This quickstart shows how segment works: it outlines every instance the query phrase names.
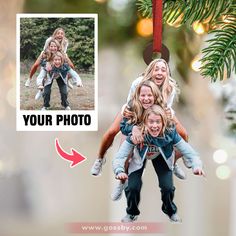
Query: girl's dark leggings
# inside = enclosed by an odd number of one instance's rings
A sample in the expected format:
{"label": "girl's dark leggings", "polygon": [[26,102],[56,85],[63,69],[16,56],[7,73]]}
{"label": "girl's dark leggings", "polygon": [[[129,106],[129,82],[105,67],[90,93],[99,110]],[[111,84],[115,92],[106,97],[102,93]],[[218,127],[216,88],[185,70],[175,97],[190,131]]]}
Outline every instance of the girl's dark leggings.
{"label": "girl's dark leggings", "polygon": [[[175,188],[173,185],[172,171],[169,169],[166,163],[160,154],[159,156],[151,161],[153,165],[159,181],[159,185],[161,193],[162,203],[162,211],[170,217],[173,214],[177,212],[177,208],[173,201]],[[126,189],[125,190],[127,201],[127,205],[126,212],[131,215],[139,215],[140,213],[138,207],[140,200],[140,195],[142,184],[142,174],[145,166],[145,162],[143,166],[141,169],[140,169],[131,173],[129,176],[128,181],[128,185]]]}

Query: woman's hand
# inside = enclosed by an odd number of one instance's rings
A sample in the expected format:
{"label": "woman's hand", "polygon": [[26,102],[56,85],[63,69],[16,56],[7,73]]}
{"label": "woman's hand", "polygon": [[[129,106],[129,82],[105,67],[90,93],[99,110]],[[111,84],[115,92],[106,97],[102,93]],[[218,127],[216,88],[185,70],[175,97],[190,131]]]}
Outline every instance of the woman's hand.
{"label": "woman's hand", "polygon": [[79,80],[76,85],[78,87],[83,87],[82,81],[80,80]]}
{"label": "woman's hand", "polygon": [[199,168],[195,168],[193,171],[194,175],[200,175],[201,177],[201,174],[204,178],[206,176],[204,170],[203,172],[202,168],[198,167]]}
{"label": "woman's hand", "polygon": [[123,180],[124,180],[128,179],[128,175],[126,173],[122,172],[120,173],[117,175],[116,174],[116,179]]}
{"label": "woman's hand", "polygon": [[143,142],[144,140],[143,135],[139,127],[137,126],[133,126],[132,131],[131,141],[135,144],[139,144]]}

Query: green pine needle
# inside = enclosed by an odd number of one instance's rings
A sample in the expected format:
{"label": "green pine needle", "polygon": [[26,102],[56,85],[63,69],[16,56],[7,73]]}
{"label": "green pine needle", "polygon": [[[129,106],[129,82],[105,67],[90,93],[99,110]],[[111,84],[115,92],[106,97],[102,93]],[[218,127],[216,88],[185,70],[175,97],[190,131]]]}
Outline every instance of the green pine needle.
{"label": "green pine needle", "polygon": [[[214,34],[214,38],[207,41],[210,45],[208,47],[202,50],[204,56],[201,60],[202,64],[201,73],[204,77],[211,78],[212,82],[218,79],[222,80],[225,76],[230,77],[232,71],[236,72],[236,5],[235,0],[217,0],[219,1],[211,0],[163,0],[163,22],[173,23],[178,20],[180,25],[187,24],[191,25],[195,22],[208,22],[214,25],[217,29],[208,33]],[[137,4],[139,10],[143,15],[145,17],[152,17],[152,0],[138,0]],[[226,23],[220,20],[222,16],[226,16],[228,22]]]}

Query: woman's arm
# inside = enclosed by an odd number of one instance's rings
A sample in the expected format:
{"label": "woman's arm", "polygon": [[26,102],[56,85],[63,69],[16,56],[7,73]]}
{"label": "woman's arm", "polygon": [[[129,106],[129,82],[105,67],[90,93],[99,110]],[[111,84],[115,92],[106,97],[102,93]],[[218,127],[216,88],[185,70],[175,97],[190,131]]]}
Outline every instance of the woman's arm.
{"label": "woman's arm", "polygon": [[39,74],[37,77],[36,82],[38,87],[43,85],[43,80],[46,76],[47,73],[46,72],[42,67]]}
{"label": "woman's arm", "polygon": [[190,144],[184,141],[185,140],[181,138],[181,139],[178,143],[174,145],[177,149],[178,150],[180,151],[183,156],[182,158],[187,160],[186,161],[191,164],[190,168],[192,168],[194,174],[199,175],[205,175],[204,171],[202,169],[202,161],[201,161],[199,156],[197,152],[192,148]]}
{"label": "woman's arm", "polygon": [[134,145],[132,144],[128,141],[126,141],[130,139],[128,139],[123,142],[118,151],[113,159],[112,164],[115,175],[118,175],[120,173],[124,173],[125,171],[125,162],[129,156],[130,154],[133,150]]}
{"label": "woman's arm", "polygon": [[82,81],[80,77],[76,71],[74,71],[71,67],[70,70],[67,72],[72,76],[73,84],[74,85],[75,85],[79,87],[83,87]]}

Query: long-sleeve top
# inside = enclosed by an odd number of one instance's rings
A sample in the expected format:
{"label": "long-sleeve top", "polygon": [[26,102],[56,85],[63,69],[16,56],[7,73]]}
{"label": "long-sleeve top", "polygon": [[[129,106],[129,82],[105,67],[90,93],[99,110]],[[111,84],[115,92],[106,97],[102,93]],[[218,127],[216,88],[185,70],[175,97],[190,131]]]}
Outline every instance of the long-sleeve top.
{"label": "long-sleeve top", "polygon": [[185,142],[177,132],[175,128],[173,128],[165,132],[164,136],[158,137],[153,137],[149,134],[145,135],[144,140],[144,145],[134,145],[129,136],[127,138],[120,147],[113,160],[113,170],[116,175],[121,172],[125,172],[125,161],[132,152],[132,157],[129,166],[128,172],[129,174],[141,168],[145,159],[152,159],[156,158],[160,155],[165,161],[168,167],[172,170],[174,161],[175,154],[174,147],[181,152],[184,158],[190,163],[193,170],[197,168],[202,168],[202,162],[199,157],[197,153],[189,144]]}
{"label": "long-sleeve top", "polygon": [[73,84],[77,86],[82,83],[81,79],[77,72],[72,69],[69,65],[65,64],[64,64],[59,68],[57,68],[53,67],[51,71],[48,72],[42,67],[39,74],[37,78],[37,86],[42,85],[44,78],[46,78],[44,85],[45,86],[52,83],[52,81],[54,78],[58,78],[60,76],[65,84],[67,84],[67,75],[70,74],[72,78],[73,82]]}

